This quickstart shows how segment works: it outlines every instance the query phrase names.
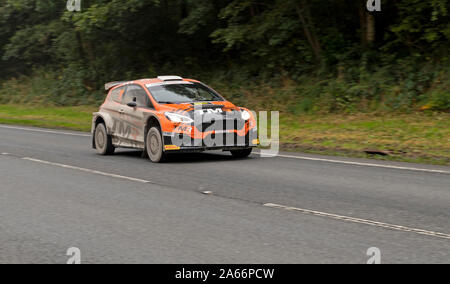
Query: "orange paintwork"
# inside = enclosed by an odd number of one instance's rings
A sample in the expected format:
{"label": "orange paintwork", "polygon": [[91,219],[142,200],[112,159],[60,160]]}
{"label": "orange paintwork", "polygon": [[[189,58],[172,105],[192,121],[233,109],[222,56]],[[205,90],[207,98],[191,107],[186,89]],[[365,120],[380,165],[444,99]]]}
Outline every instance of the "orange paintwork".
{"label": "orange paintwork", "polygon": [[[110,89],[107,97],[104,103],[100,108],[99,115],[104,110],[113,107],[120,108],[125,106],[111,99],[112,92],[118,88],[129,85],[138,85],[146,92],[149,100],[154,108],[136,108],[136,112],[143,114],[142,119],[130,117],[125,117],[121,119],[131,125],[135,125],[129,130],[128,137],[137,142],[143,142],[144,131],[148,117],[157,117],[163,133],[183,134],[195,139],[204,139],[209,135],[214,134],[215,130],[204,132],[199,131],[195,126],[191,124],[175,123],[168,119],[165,114],[167,112],[177,113],[185,116],[188,112],[193,110],[193,103],[177,104],[159,104],[153,97],[146,85],[157,83],[164,83],[159,79],[141,79],[120,84]],[[251,114],[251,118],[245,122],[245,127],[239,130],[231,130],[226,133],[235,133],[239,136],[246,136],[250,130],[256,128],[256,120],[253,114],[248,109],[237,107],[230,102],[226,101],[208,102],[208,104],[223,105],[222,111],[237,111],[246,110]],[[117,129],[113,129],[117,125],[111,125],[108,128],[113,135]],[[196,83],[200,83],[199,81],[190,79],[183,79],[183,81]],[[125,92],[122,92],[119,96],[121,100]]]}

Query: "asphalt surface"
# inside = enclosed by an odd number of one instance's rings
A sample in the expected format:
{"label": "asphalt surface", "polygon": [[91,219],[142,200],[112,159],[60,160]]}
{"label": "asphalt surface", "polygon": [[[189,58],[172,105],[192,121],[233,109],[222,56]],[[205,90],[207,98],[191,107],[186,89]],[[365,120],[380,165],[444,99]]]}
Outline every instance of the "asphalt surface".
{"label": "asphalt surface", "polygon": [[370,257],[365,254],[370,247],[380,248],[382,263],[450,263],[450,167],[443,167],[354,159],[348,159],[284,153],[284,157],[264,158],[254,155],[249,159],[235,160],[227,153],[211,153],[172,156],[167,163],[154,164],[140,157],[140,152],[120,149],[114,156],[102,157],[90,148],[91,138],[84,133],[4,126],[0,125],[0,263],[66,263],[69,257],[65,255],[68,247],[80,248],[82,263],[357,263],[365,264]]}

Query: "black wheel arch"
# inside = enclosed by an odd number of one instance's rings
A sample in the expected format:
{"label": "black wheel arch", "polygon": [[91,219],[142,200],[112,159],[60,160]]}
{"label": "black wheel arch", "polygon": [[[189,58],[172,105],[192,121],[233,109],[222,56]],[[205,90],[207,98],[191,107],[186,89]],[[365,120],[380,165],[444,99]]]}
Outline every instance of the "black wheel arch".
{"label": "black wheel arch", "polygon": [[144,156],[147,151],[147,135],[150,130],[152,127],[156,127],[160,130],[163,146],[164,148],[164,140],[161,124],[159,118],[155,115],[149,115],[149,116],[146,121],[145,129],[144,134]]}
{"label": "black wheel arch", "polygon": [[99,124],[104,124],[107,132],[108,132],[108,129],[106,123],[104,119],[101,115],[98,115],[95,120],[94,129],[92,135],[92,145],[93,149],[96,149],[95,136],[95,130]]}

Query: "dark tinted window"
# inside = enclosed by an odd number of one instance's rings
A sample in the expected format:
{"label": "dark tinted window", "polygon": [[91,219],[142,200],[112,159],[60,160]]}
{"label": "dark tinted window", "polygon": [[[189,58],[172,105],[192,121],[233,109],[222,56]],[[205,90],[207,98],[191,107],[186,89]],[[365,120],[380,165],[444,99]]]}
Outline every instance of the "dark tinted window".
{"label": "dark tinted window", "polygon": [[179,83],[175,84],[171,84],[157,85],[153,86],[149,85],[148,88],[155,100],[161,103],[188,103],[192,102],[213,101],[224,101],[221,97],[212,90],[201,84],[197,83]]}
{"label": "dark tinted window", "polygon": [[121,103],[122,101],[122,96],[125,88],[123,87],[119,87],[121,88],[117,88],[112,91],[111,92],[111,100],[116,101],[114,102]]}
{"label": "dark tinted window", "polygon": [[136,102],[138,107],[147,107],[149,106],[149,102],[147,94],[144,89],[139,86],[135,85],[129,85],[127,88],[123,103],[127,104],[134,101]]}

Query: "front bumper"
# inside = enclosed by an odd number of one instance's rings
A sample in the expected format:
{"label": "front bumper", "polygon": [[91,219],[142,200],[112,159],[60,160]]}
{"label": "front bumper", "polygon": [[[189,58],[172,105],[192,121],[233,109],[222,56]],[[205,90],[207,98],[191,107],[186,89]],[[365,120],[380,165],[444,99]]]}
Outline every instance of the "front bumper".
{"label": "front bumper", "polygon": [[256,131],[250,131],[244,136],[240,136],[236,133],[228,133],[216,134],[214,133],[206,135],[204,139],[195,139],[188,135],[182,134],[169,134],[165,133],[164,138],[165,151],[168,152],[175,151],[180,152],[199,152],[211,150],[221,150],[226,151],[246,149],[253,148],[259,146],[259,142]]}

